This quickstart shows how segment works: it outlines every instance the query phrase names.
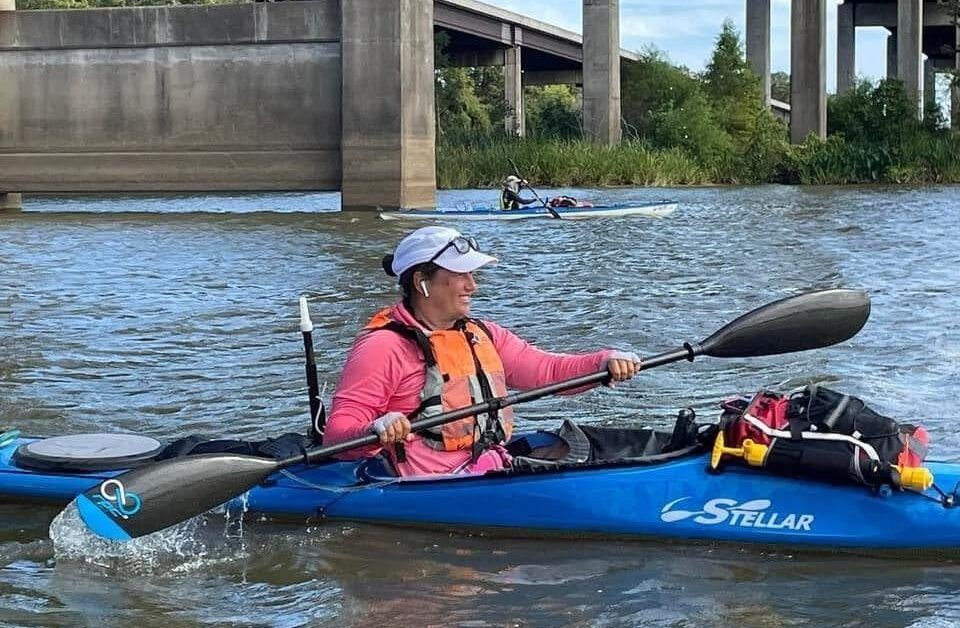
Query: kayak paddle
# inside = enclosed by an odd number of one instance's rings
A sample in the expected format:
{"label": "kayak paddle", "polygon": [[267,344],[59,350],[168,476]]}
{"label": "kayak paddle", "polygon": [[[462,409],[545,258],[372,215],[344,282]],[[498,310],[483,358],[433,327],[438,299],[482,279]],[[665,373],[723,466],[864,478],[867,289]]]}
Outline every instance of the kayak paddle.
{"label": "kayak paddle", "polygon": [[529,184],[525,178],[519,174],[519,170],[513,160],[508,158],[508,162],[511,164],[517,177],[521,179],[522,182],[526,182],[526,186],[533,194],[538,201],[545,207],[554,219],[562,219],[561,215],[553,208],[546,203]]}
{"label": "kayak paddle", "polygon": [[[127,540],[160,530],[205,512],[256,486],[273,473],[295,465],[313,463],[351,449],[380,442],[375,433],[333,445],[311,449],[299,455],[277,460],[234,454],[204,454],[170,459],[133,469],[108,480],[78,496],[75,500],[82,519],[91,531],[102,537],[119,540]],[[645,358],[639,368],[643,370],[702,355],[721,358],[772,355],[829,346],[850,338],[862,328],[871,312],[869,298],[864,291],[837,289],[803,294],[769,303],[732,321],[701,342],[683,344],[682,348]],[[550,385],[493,399],[411,423],[412,432],[438,426],[464,417],[534,400],[542,397],[605,381],[610,375],[606,370]]]}

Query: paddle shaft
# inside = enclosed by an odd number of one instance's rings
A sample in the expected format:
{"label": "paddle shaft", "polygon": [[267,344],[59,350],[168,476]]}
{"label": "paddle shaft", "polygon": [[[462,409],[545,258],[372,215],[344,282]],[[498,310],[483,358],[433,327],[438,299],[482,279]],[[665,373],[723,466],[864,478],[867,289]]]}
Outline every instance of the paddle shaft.
{"label": "paddle shaft", "polygon": [[548,205],[528,183],[526,187],[530,190],[540,203],[550,212],[553,217],[557,219],[561,219],[561,215],[553,208]]}
{"label": "paddle shaft", "polygon": [[[605,370],[541,387],[496,398],[466,407],[427,418],[411,423],[411,432],[416,432],[466,417],[495,411],[502,408],[534,400],[569,390],[602,382],[610,377],[609,371]],[[344,441],[337,444],[310,450],[304,455],[293,456],[277,461],[278,469],[304,462],[311,463],[356,448],[379,443],[379,437],[376,433]],[[644,370],[685,359],[692,360],[696,351],[691,347],[652,356],[644,360],[638,370]]]}
{"label": "paddle shaft", "polygon": [[526,182],[526,186],[533,194],[538,201],[545,207],[554,219],[561,219],[561,215],[553,208],[548,205],[529,184],[529,183],[520,173],[516,165],[512,160],[508,159],[513,168],[515,173],[522,181]]}

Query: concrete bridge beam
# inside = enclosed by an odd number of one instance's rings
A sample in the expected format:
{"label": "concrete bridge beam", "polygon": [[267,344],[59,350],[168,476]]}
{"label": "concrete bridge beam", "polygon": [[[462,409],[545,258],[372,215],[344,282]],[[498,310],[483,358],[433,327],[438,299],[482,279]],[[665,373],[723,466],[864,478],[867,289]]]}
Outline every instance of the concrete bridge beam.
{"label": "concrete bridge beam", "polygon": [[951,74],[954,70],[954,61],[952,58],[948,59],[944,58],[935,58],[931,60],[935,71],[950,72]]}
{"label": "concrete bridge beam", "polygon": [[433,0],[343,0],[341,7],[342,76],[343,102],[349,104],[342,108],[342,210],[396,207],[420,208],[434,207],[436,189],[433,18]]}
{"label": "concrete bridge beam", "polygon": [[505,119],[505,129],[508,134],[525,137],[525,116],[523,99],[522,44],[522,31],[521,27],[513,26],[511,35],[512,45],[505,51],[504,74],[504,91],[505,101],[508,109]]}
{"label": "concrete bridge beam", "polygon": [[826,0],[792,0],[791,57],[791,118],[790,133],[792,143],[801,143],[811,132],[821,137],[826,137]]}
{"label": "concrete bridge beam", "polygon": [[[856,25],[862,27],[884,27],[891,28],[895,27],[898,21],[898,2],[882,2],[857,2],[856,7]],[[925,6],[923,10],[923,26],[948,26],[953,24],[953,18],[948,6],[938,0],[926,0]]]}
{"label": "concrete bridge beam", "polygon": [[449,67],[465,67],[469,68],[495,66],[503,66],[505,63],[505,52],[501,49],[476,49],[478,50],[458,51],[447,54],[447,62]]}
{"label": "concrete bridge beam", "polygon": [[907,94],[918,104],[918,114],[922,103],[923,85],[922,36],[923,26],[923,0],[898,0],[897,23],[897,77],[903,81]]}
{"label": "concrete bridge beam", "polygon": [[340,185],[341,103],[340,0],[316,0],[312,2],[7,12],[0,15],[0,190],[33,193],[286,190],[337,190]]}
{"label": "concrete bridge beam", "polygon": [[585,136],[589,140],[597,143],[610,145],[619,143],[621,136],[620,118],[621,112],[619,35],[619,0],[583,0],[583,120]]}
{"label": "concrete bridge beam", "polygon": [[855,46],[856,32],[854,16],[854,5],[848,2],[837,7],[838,14],[837,67],[837,86],[838,94],[842,94],[854,87],[855,77]]}
{"label": "concrete bridge beam", "polygon": [[771,11],[770,0],[746,0],[746,56],[748,63],[755,74],[759,77],[765,104],[769,106],[771,98],[771,82],[770,59],[771,24],[770,19]]}
{"label": "concrete bridge beam", "polygon": [[523,72],[523,86],[549,85],[582,85],[583,81],[583,75],[582,70],[576,69],[568,70],[555,70],[527,71]]}

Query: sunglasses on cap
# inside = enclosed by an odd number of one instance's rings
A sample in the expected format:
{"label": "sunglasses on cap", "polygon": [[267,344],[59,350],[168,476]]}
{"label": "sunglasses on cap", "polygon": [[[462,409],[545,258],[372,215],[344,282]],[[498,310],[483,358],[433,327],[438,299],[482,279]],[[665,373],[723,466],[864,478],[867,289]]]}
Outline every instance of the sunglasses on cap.
{"label": "sunglasses on cap", "polygon": [[481,251],[475,237],[459,235],[450,241],[428,260],[428,264],[434,262],[448,249],[452,247],[461,255],[468,253],[471,249]]}

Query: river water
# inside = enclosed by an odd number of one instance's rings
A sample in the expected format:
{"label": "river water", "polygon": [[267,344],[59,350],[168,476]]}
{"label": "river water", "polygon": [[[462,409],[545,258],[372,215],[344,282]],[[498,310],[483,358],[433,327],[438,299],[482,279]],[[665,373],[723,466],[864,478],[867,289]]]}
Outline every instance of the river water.
{"label": "river water", "polygon": [[[813,289],[850,286],[870,291],[873,316],[859,336],[839,346],[807,353],[747,360],[704,359],[650,370],[626,385],[573,397],[543,399],[520,408],[521,427],[553,427],[560,416],[585,422],[671,424],[678,409],[689,405],[708,418],[721,396],[766,387],[783,389],[818,381],[860,396],[884,413],[928,427],[935,459],[960,459],[957,411],[960,372],[958,188],[809,188],[771,187],[560,191],[596,201],[677,199],[680,209],[666,220],[636,219],[469,224],[465,228],[502,262],[479,273],[474,313],[497,321],[544,348],[571,352],[615,345],[651,355],[705,337],[725,322],[770,300]],[[297,305],[300,294],[310,300],[321,382],[329,395],[354,334],[371,313],[397,295],[378,262],[411,226],[335,212],[337,194],[26,199],[26,212],[0,214],[0,429],[16,427],[31,435],[126,430],[169,440],[189,433],[256,438],[306,428],[307,412]],[[0,626],[573,626],[953,626],[960,622],[960,565],[951,560],[839,556],[811,551],[773,553],[750,548],[660,543],[507,539],[349,524],[311,525],[225,521],[214,515],[178,550],[124,562],[59,552],[47,529],[57,509],[3,504],[0,508]],[[443,206],[489,201],[490,191],[448,191],[438,194]]]}

